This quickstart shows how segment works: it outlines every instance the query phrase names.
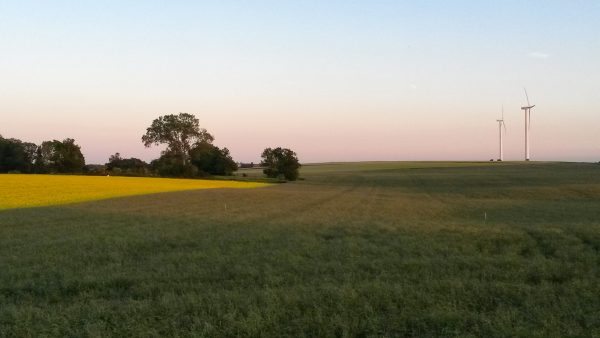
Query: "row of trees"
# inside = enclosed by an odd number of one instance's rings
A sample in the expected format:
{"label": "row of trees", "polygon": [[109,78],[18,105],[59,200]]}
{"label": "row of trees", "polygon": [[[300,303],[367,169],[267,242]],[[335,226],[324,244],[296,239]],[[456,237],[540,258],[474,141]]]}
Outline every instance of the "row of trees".
{"label": "row of trees", "polygon": [[85,160],[80,148],[73,139],[68,138],[62,141],[54,140],[50,141],[46,141],[39,145],[12,138],[6,139],[0,135],[0,172],[42,173],[74,173],[84,171]]}
{"label": "row of trees", "polygon": [[[122,158],[119,152],[111,156],[105,165],[86,165],[80,148],[73,139],[68,138],[62,141],[53,140],[44,142],[40,145],[21,141],[16,139],[5,139],[0,136],[0,172],[43,173],[77,173],[86,172],[96,174],[143,176],[155,175],[169,177],[203,177],[213,175],[231,175],[238,170],[238,166],[231,156],[228,148],[219,148],[213,144],[214,138],[206,129],[200,127],[198,119],[193,115],[184,113],[161,116],[154,120],[141,139],[146,148],[155,145],[166,145],[166,149],[161,152],[161,156],[149,163],[137,158]],[[263,173],[269,177],[291,180],[297,180],[300,166],[297,156],[292,150],[281,148],[268,148],[263,151],[261,164],[264,168]]]}

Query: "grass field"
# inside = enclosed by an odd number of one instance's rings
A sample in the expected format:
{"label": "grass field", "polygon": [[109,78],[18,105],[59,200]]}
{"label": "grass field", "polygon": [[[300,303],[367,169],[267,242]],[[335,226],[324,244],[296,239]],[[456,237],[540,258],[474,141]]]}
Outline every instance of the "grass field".
{"label": "grass field", "polygon": [[[303,168],[303,181],[269,186],[259,189],[213,189],[170,192],[72,204],[0,211],[0,335],[24,337],[55,336],[209,336],[316,336],[583,337],[600,336],[600,164],[552,163],[380,163],[310,165]],[[248,176],[259,175],[254,169],[244,171]]]}

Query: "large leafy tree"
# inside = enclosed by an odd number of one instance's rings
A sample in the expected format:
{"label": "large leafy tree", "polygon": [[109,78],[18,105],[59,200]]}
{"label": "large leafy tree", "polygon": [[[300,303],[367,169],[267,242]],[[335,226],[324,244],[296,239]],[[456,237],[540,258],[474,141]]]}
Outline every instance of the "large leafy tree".
{"label": "large leafy tree", "polygon": [[262,160],[261,165],[266,168],[262,171],[269,177],[274,178],[282,176],[287,180],[291,180],[292,181],[298,179],[300,164],[298,159],[296,153],[289,149],[279,147],[274,149],[270,148],[265,149],[262,154]]}
{"label": "large leafy tree", "polygon": [[61,173],[66,173],[81,172],[85,164],[85,159],[81,151],[80,146],[76,144],[74,139],[68,138],[62,141],[55,140],[43,142],[36,160],[36,166],[43,167],[45,171]]}
{"label": "large leafy tree", "polygon": [[199,126],[199,121],[194,115],[186,113],[180,113],[176,115],[173,114],[161,116],[153,121],[151,125],[146,131],[145,135],[142,136],[142,141],[147,148],[153,145],[167,144],[167,149],[163,152],[163,156],[168,154],[169,159],[180,162],[184,166],[188,166],[190,158],[190,150],[197,144],[203,142],[211,144],[214,139],[212,135],[207,132],[207,130]]}

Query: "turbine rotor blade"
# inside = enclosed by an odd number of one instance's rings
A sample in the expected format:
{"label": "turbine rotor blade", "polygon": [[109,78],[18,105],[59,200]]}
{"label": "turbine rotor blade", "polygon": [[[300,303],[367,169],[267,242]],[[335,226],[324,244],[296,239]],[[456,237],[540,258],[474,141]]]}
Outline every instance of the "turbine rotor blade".
{"label": "turbine rotor blade", "polygon": [[524,88],[524,89],[527,101],[527,106],[530,106],[529,97],[528,99],[528,94],[525,87]]}

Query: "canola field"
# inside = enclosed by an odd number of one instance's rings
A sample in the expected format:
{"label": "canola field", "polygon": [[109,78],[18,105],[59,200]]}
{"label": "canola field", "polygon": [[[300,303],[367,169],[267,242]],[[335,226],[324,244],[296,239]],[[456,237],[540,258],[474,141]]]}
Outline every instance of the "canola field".
{"label": "canola field", "polygon": [[217,180],[203,180],[133,177],[84,176],[70,175],[38,175],[4,174],[0,176],[0,210],[16,208],[57,205],[105,199],[119,197],[188,190],[223,188],[253,188],[269,186],[265,183],[243,182]]}

